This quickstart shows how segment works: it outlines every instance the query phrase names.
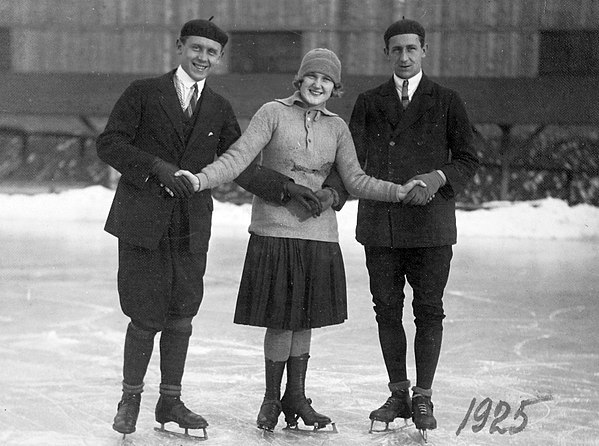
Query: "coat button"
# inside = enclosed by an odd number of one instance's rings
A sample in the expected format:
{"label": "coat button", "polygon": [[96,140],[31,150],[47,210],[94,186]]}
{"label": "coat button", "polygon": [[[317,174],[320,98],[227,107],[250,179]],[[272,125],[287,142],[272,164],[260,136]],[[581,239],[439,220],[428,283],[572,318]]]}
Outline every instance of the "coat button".
{"label": "coat button", "polygon": [[395,142],[393,141],[392,140],[389,144],[390,147],[391,145],[391,147],[395,146]]}

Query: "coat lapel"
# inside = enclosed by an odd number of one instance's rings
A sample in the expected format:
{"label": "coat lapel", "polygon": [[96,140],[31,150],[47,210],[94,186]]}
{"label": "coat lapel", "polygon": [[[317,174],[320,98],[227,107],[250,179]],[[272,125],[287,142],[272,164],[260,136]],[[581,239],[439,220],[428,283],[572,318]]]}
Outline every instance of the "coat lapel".
{"label": "coat lapel", "polygon": [[394,130],[400,121],[403,111],[392,77],[387,83],[382,86],[379,92],[379,97],[376,105],[379,118],[375,121],[382,125],[381,130],[384,134],[388,131],[388,127],[385,125],[387,121]]}
{"label": "coat lapel", "polygon": [[398,125],[393,134],[394,137],[410,126],[415,122],[429,109],[434,105],[432,93],[433,93],[433,84],[423,73],[423,76],[414,95],[409,105],[402,115]]}
{"label": "coat lapel", "polygon": [[218,105],[215,93],[206,85],[205,85],[201,94],[200,105],[196,119],[196,123],[193,129],[188,142],[187,147],[191,147],[200,136],[209,136],[212,124]]}
{"label": "coat lapel", "polygon": [[184,143],[184,136],[181,117],[181,107],[177,93],[174,85],[173,78],[175,71],[173,70],[160,78],[159,85],[159,101],[163,109],[171,121],[174,128],[183,146]]}

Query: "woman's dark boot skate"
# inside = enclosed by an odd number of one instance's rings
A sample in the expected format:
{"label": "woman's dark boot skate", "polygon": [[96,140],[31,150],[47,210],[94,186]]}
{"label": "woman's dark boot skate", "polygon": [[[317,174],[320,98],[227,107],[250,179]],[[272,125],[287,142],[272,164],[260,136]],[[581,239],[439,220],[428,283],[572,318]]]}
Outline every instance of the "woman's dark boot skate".
{"label": "woman's dark boot skate", "polygon": [[374,432],[373,428],[375,421],[385,422],[385,431],[388,430],[389,423],[393,422],[397,418],[403,418],[407,425],[407,420],[412,418],[412,405],[409,392],[410,386],[410,380],[396,383],[390,383],[388,388],[392,391],[391,395],[383,405],[370,413],[371,426],[369,432],[370,433]]}
{"label": "woman's dark boot skate", "polygon": [[335,425],[328,416],[318,413],[311,407],[312,401],[305,396],[305,380],[309,355],[308,353],[298,357],[289,357],[287,364],[287,385],[285,393],[281,400],[282,408],[288,428],[298,427],[298,420],[300,417],[306,426],[314,426],[314,430],[320,429],[330,424],[332,425],[333,432],[337,432]]}
{"label": "woman's dark boot skate", "polygon": [[265,395],[257,419],[257,427],[266,431],[272,432],[277,424],[279,416],[282,410],[280,399],[280,391],[282,376],[286,365],[286,361],[273,361],[265,358],[265,374],[266,388]]}
{"label": "woman's dark boot skate", "polygon": [[195,413],[187,408],[181,400],[179,396],[173,396],[161,395],[157,403],[155,410],[155,420],[162,425],[160,430],[164,431],[164,425],[169,422],[174,422],[178,424],[180,428],[185,429],[185,435],[188,435],[188,429],[203,429],[205,439],[207,436],[206,429],[209,424],[201,415]]}
{"label": "woman's dark boot skate", "polygon": [[114,419],[113,426],[112,426],[114,430],[125,435],[128,434],[134,433],[136,429],[136,424],[140,409],[141,393],[129,393],[123,392],[122,397],[117,407],[117,413]]}

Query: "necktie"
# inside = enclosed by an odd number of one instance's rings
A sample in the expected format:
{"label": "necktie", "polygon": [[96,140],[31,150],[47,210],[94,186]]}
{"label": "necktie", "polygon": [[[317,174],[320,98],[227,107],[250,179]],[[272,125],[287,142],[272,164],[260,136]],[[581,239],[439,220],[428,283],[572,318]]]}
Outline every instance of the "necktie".
{"label": "necktie", "polygon": [[406,109],[409,103],[408,86],[408,80],[404,80],[402,85],[401,100],[403,108]]}
{"label": "necktie", "polygon": [[197,104],[198,98],[198,90],[197,83],[194,83],[192,90],[193,90],[191,98],[189,105],[186,110],[186,113],[188,117],[192,116]]}

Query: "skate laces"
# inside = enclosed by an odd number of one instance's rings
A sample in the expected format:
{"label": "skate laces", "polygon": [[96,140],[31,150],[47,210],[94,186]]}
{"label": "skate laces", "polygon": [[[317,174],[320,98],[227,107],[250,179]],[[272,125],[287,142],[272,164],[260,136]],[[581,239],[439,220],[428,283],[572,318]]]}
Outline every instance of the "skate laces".
{"label": "skate laces", "polygon": [[381,409],[387,409],[392,408],[395,406],[400,406],[402,402],[402,397],[403,395],[398,392],[393,392],[392,394],[387,400],[381,407]]}
{"label": "skate laces", "polygon": [[387,400],[382,406],[381,408],[388,408],[394,404],[396,397],[392,396],[387,399]]}
{"label": "skate laces", "polygon": [[424,397],[419,395],[413,399],[417,400],[417,404],[416,405],[418,410],[420,414],[425,416],[429,414],[429,409],[432,409],[432,402],[431,402]]}

